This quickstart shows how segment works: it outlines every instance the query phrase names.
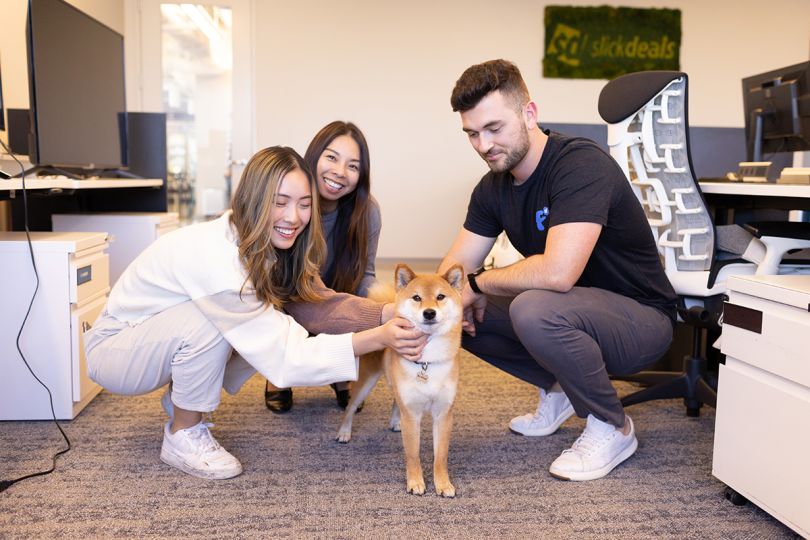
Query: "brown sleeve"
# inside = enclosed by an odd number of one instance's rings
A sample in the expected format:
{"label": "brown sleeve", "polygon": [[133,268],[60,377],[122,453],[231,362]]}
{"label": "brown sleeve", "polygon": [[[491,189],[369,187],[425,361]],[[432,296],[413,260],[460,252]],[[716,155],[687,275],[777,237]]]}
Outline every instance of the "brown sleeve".
{"label": "brown sleeve", "polygon": [[306,302],[300,301],[287,303],[284,308],[295,320],[313,334],[338,334],[361,331],[380,326],[383,304],[345,293],[338,293],[326,287],[318,277],[318,284],[319,291],[324,298],[321,302]]}

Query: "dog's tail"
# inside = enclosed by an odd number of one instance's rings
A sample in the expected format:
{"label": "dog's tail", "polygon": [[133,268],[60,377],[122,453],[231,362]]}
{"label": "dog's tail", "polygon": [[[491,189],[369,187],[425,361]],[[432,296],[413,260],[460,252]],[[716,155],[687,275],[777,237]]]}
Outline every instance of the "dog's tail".
{"label": "dog's tail", "polygon": [[393,284],[384,284],[376,280],[369,288],[368,293],[368,298],[375,301],[385,303],[392,302],[395,300],[396,294]]}

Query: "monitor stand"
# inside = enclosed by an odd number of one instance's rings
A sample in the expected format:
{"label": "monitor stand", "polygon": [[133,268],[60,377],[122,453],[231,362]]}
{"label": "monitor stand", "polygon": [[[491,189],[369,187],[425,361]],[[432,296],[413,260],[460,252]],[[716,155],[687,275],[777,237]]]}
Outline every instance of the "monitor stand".
{"label": "monitor stand", "polygon": [[[130,172],[118,169],[90,169],[86,170],[80,169],[67,169],[45,165],[37,165],[24,171],[25,177],[50,176],[63,176],[71,179],[80,180],[86,179],[90,177],[109,178],[117,178],[142,179],[142,177]],[[18,178],[22,176],[19,172],[13,177]]]}
{"label": "monitor stand", "polygon": [[37,165],[25,170],[21,173],[14,175],[14,178],[19,178],[23,176],[29,177],[48,176],[64,176],[73,179],[81,179],[81,177],[68,171],[55,167],[44,165]]}
{"label": "monitor stand", "polygon": [[763,126],[763,119],[764,111],[760,107],[751,111],[749,121],[750,125],[749,129],[747,154],[750,162],[762,162],[762,148]]}

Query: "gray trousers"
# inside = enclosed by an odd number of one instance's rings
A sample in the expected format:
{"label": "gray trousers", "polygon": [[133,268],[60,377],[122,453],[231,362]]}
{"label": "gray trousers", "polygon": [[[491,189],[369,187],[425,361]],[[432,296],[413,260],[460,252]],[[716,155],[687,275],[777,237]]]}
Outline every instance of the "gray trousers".
{"label": "gray trousers", "polygon": [[172,402],[183,409],[209,413],[217,408],[223,388],[233,395],[256,371],[239,354],[234,354],[231,346],[214,326],[190,300],[157,314],[135,326],[117,320],[104,312],[85,336],[85,345],[89,377],[108,390],[118,394],[136,395],[151,392],[172,382]]}
{"label": "gray trousers", "polygon": [[643,305],[630,298],[598,288],[576,287],[566,293],[543,290],[528,290],[513,298],[489,296],[483,323],[476,322],[476,338],[463,334],[462,348],[520,379],[547,390],[557,381],[563,388],[580,418],[590,414],[617,427],[624,425],[624,411],[608,374],[623,375],[637,372],[658,360],[666,353],[672,341],[673,329],[670,319],[657,309]]}

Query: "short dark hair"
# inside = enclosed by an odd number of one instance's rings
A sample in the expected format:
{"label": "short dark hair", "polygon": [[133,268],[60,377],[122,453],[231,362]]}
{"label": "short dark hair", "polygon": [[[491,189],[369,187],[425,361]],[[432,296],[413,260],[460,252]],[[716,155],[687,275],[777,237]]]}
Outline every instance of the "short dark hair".
{"label": "short dark hair", "polygon": [[451,95],[451,105],[454,112],[463,112],[474,108],[485,96],[494,91],[498,90],[507,97],[512,99],[516,107],[520,107],[530,100],[528,89],[517,66],[512,62],[501,59],[497,59],[474,65],[466,69],[456,83]]}

